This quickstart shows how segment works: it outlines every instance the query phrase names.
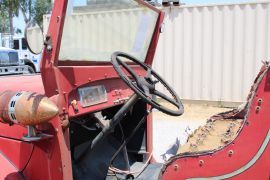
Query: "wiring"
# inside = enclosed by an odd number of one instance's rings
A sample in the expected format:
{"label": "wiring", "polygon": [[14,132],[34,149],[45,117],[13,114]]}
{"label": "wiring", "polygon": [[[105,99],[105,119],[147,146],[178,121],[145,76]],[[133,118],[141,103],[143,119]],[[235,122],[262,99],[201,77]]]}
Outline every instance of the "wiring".
{"label": "wiring", "polygon": [[115,173],[126,174],[141,174],[141,172],[143,172],[145,168],[146,168],[150,161],[152,157],[153,153],[151,152],[147,160],[143,166],[143,167],[138,170],[131,171],[121,170],[112,166],[108,168],[110,169],[109,170]]}
{"label": "wiring", "polygon": [[115,158],[119,153],[126,145],[129,141],[134,135],[137,131],[141,125],[142,125],[150,111],[147,111],[145,115],[142,118],[134,129],[129,136],[123,143],[116,152],[113,156],[110,162],[111,166],[110,165],[109,170],[113,172],[113,173],[124,174],[128,175],[131,174],[136,174],[140,175],[142,173],[149,163],[152,157],[152,151],[150,154],[146,162],[141,169],[133,171],[128,170],[123,170],[116,168],[112,166],[112,163]]}

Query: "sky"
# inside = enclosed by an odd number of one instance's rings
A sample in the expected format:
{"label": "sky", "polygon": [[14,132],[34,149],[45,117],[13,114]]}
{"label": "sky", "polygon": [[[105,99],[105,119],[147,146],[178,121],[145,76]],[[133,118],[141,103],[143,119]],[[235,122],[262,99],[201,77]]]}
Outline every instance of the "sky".
{"label": "sky", "polygon": [[[193,4],[211,4],[216,3],[214,4],[219,3],[235,3],[244,2],[257,1],[255,0],[180,0],[181,3],[184,3],[188,5],[188,4],[192,5]],[[23,33],[24,32],[25,24],[21,13],[20,12],[19,17],[15,17],[14,20],[14,25],[15,27],[21,29]],[[162,2],[162,0],[157,0],[160,2]]]}

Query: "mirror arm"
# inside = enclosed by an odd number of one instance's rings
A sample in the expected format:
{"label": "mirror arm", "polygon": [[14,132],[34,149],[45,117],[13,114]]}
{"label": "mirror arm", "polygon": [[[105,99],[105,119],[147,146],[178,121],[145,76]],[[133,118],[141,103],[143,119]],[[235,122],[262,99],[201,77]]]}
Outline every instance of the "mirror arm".
{"label": "mirror arm", "polygon": [[45,42],[44,40],[44,44],[46,48],[47,53],[48,52],[51,52],[53,48],[52,47],[52,40],[50,35],[46,35]]}

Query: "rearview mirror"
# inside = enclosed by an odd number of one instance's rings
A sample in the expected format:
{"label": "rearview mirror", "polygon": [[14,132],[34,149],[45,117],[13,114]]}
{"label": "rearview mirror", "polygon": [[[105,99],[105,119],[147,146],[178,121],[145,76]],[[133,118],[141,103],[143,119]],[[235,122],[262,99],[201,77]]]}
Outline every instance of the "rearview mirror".
{"label": "rearview mirror", "polygon": [[42,29],[36,24],[32,22],[30,22],[26,25],[25,32],[25,38],[27,42],[28,46],[28,49],[34,54],[40,54],[42,52],[44,45],[44,38]]}

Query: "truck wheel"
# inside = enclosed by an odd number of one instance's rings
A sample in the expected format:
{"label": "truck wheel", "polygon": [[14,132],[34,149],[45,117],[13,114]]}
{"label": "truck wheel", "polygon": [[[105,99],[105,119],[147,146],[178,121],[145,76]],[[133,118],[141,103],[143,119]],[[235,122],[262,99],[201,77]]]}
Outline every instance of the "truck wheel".
{"label": "truck wheel", "polygon": [[34,74],[35,73],[34,69],[30,66],[28,66],[28,73],[30,74]]}

